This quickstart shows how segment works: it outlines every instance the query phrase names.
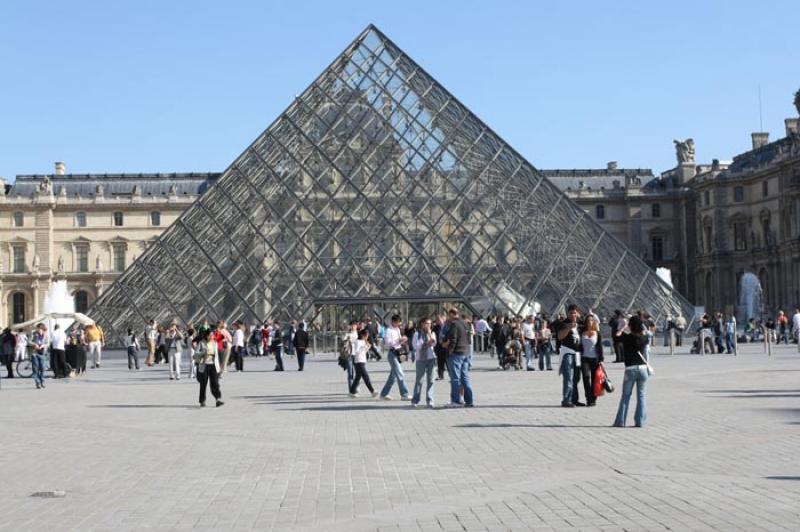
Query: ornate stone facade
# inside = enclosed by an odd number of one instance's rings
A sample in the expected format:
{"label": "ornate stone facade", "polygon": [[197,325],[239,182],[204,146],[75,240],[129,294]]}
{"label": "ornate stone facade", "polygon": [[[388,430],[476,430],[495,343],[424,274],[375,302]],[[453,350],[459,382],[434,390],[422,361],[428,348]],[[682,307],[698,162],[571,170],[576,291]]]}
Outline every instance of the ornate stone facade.
{"label": "ornate stone facade", "polygon": [[64,174],[64,163],[57,163],[55,175],[19,175],[12,185],[0,181],[0,324],[15,323],[33,318],[43,312],[45,295],[55,279],[66,279],[78,310],[85,310],[151,242],[191,204],[219,174],[203,173],[181,174],[106,174],[82,175]]}

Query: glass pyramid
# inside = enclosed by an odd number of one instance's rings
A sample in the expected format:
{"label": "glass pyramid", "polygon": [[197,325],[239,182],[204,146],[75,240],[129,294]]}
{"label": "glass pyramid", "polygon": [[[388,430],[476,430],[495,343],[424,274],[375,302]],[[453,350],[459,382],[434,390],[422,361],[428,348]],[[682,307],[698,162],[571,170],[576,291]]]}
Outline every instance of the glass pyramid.
{"label": "glass pyramid", "polygon": [[474,309],[470,302],[496,298],[498,286],[513,289],[521,309],[536,307],[551,313],[572,301],[608,317],[614,309],[645,309],[661,322],[680,311],[690,319],[694,308],[667,285],[627,247],[605,231],[375,27],[370,25],[226,170],[217,182],[148,248],[95,303],[89,313],[120,341],[128,327],[141,330],[146,319],[194,323],[202,318],[256,322],[269,318],[311,318],[323,304],[353,301],[458,301]]}

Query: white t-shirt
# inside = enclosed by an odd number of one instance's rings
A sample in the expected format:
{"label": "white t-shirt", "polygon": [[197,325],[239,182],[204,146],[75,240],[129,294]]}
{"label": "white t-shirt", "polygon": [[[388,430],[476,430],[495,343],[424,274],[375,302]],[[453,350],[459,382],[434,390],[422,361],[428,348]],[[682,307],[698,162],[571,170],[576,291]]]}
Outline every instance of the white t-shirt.
{"label": "white t-shirt", "polygon": [[534,323],[522,322],[521,330],[522,334],[525,339],[533,340],[535,337]]}
{"label": "white t-shirt", "polygon": [[232,340],[232,345],[235,347],[244,347],[244,332],[240,329],[235,329]]}
{"label": "white t-shirt", "polygon": [[478,319],[476,326],[476,330],[478,334],[482,334],[488,331],[489,327],[487,321],[484,319],[480,319],[479,321]]}
{"label": "white t-shirt", "polygon": [[354,359],[354,363],[367,363],[367,355],[368,347],[366,342],[362,340],[358,339],[353,342],[353,347],[352,351]]}
{"label": "white t-shirt", "polygon": [[384,337],[384,344],[387,349],[393,349],[400,350],[400,345],[401,333],[399,328],[395,327],[390,327],[385,330]]}
{"label": "white t-shirt", "polygon": [[792,327],[795,332],[795,333],[800,332],[800,313],[795,313],[792,318]]}
{"label": "white t-shirt", "polygon": [[63,330],[59,329],[53,331],[51,335],[51,340],[52,348],[56,350],[64,350],[65,348],[66,337]]}

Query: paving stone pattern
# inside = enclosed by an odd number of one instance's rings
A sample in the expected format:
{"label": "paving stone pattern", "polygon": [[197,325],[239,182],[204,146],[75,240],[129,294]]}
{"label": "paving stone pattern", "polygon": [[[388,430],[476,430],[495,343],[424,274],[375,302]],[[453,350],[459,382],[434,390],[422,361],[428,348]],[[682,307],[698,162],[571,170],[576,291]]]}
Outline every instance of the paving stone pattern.
{"label": "paving stone pattern", "polygon": [[[622,367],[607,365],[619,391],[600,399],[596,408],[560,409],[560,380],[556,372],[499,371],[490,357],[478,354],[473,375],[477,409],[411,409],[408,403],[346,397],[345,376],[329,354],[312,357],[301,374],[290,357],[285,373],[275,373],[267,359],[245,359],[245,373],[228,373],[222,382],[225,406],[199,409],[195,381],[169,381],[166,365],[129,373],[120,354],[108,354],[103,367],[67,381],[48,380],[46,390],[36,391],[30,379],[3,380],[0,395],[0,490],[7,510],[0,513],[0,530],[70,530],[93,531],[158,530],[450,531],[455,530],[797,530],[800,525],[800,355],[794,346],[781,346],[768,358],[759,346],[741,346],[741,356],[668,356],[660,347],[653,361],[658,373],[648,386],[649,423],[644,429],[611,427],[621,390]],[[385,360],[368,364],[376,386],[382,385],[389,371]],[[438,406],[447,403],[449,385],[446,381],[436,385]],[[32,493],[65,490],[64,498],[31,497]],[[413,367],[406,363],[407,377],[413,379]]]}

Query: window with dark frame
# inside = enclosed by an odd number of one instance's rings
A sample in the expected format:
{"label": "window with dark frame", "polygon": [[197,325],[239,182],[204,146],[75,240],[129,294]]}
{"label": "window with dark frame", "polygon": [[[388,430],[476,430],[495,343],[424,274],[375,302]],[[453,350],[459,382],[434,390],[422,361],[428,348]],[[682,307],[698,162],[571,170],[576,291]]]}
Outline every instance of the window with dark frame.
{"label": "window with dark frame", "polygon": [[766,180],[762,182],[762,193],[763,197],[767,197],[769,194],[769,182]]}
{"label": "window with dark frame", "polygon": [[26,321],[25,303],[25,294],[21,292],[17,292],[12,295],[12,314],[14,323],[21,323]]}
{"label": "window with dark frame", "polygon": [[113,263],[115,272],[124,272],[125,268],[125,248],[124,244],[113,244]]}
{"label": "window with dark frame", "polygon": [[86,245],[80,245],[76,247],[76,265],[77,271],[81,273],[85,273],[89,271],[88,264],[89,247]]}
{"label": "window with dark frame", "polygon": [[664,248],[663,237],[659,236],[652,236],[652,259],[655,261],[663,261],[664,252]]}
{"label": "window with dark frame", "polygon": [[120,227],[123,226],[124,220],[124,216],[122,212],[114,212],[113,217],[113,222],[114,226]]}
{"label": "window with dark frame", "polygon": [[78,227],[85,227],[87,226],[87,222],[86,213],[84,212],[77,212],[75,216],[75,225]]}
{"label": "window with dark frame", "polygon": [[24,225],[24,213],[19,211],[13,213],[13,223],[14,227],[23,227]]}
{"label": "window with dark frame", "polygon": [[734,234],[734,247],[736,251],[747,251],[746,227],[746,223],[743,221],[740,222],[736,222],[733,224]]}
{"label": "window with dark frame", "polygon": [[707,189],[705,192],[704,190],[704,204],[705,206],[709,206],[710,204],[710,193]]}
{"label": "window with dark frame", "polygon": [[73,295],[74,299],[75,311],[81,313],[85,313],[88,309],[88,293],[83,290],[77,290]]}
{"label": "window with dark frame", "polygon": [[13,246],[13,256],[12,273],[25,273],[25,248],[22,246]]}
{"label": "window with dark frame", "polygon": [[651,214],[653,218],[659,218],[661,217],[661,213],[660,204],[656,203],[653,203],[651,207]]}
{"label": "window with dark frame", "polygon": [[150,213],[150,222],[151,226],[156,226],[156,227],[161,225],[161,221],[160,212],[156,211],[154,211]]}
{"label": "window with dark frame", "polygon": [[734,186],[733,197],[734,195],[733,200],[735,202],[743,202],[744,200],[744,190],[742,186],[736,186],[735,188]]}
{"label": "window with dark frame", "polygon": [[595,208],[596,219],[605,219],[605,209],[604,205],[597,205]]}

